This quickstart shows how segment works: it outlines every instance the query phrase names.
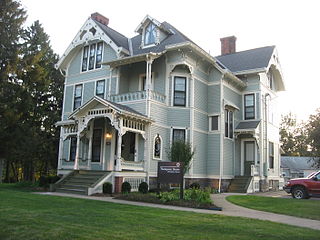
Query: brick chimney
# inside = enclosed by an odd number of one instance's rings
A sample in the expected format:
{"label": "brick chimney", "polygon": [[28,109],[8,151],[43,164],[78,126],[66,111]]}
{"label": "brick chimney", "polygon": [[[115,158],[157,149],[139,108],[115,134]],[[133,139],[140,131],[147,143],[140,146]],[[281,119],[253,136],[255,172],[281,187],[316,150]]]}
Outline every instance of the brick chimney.
{"label": "brick chimney", "polygon": [[109,23],[109,19],[102,15],[97,12],[96,12],[92,14],[91,13],[91,17],[92,19],[97,21],[101,23],[102,24],[107,26]]}
{"label": "brick chimney", "polygon": [[220,39],[221,43],[221,55],[224,55],[234,53],[236,52],[236,37],[234,36],[228,36],[230,37],[225,37]]}

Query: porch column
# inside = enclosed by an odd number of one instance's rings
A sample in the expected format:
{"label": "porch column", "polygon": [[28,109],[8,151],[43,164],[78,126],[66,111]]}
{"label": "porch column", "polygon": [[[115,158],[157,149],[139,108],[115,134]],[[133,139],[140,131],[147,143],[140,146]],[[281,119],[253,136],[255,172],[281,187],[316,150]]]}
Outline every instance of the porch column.
{"label": "porch column", "polygon": [[90,126],[89,139],[88,154],[88,159],[87,163],[90,170],[91,159],[92,155],[92,137],[93,133],[92,128],[93,130],[93,126],[94,125]]}
{"label": "porch column", "polygon": [[77,141],[76,150],[75,161],[74,166],[74,170],[78,170],[79,168],[79,154],[80,138],[80,132],[78,132],[77,135]]}
{"label": "porch column", "polygon": [[118,132],[117,150],[117,154],[116,167],[116,171],[120,171],[122,170],[121,165],[121,150],[122,140],[122,136],[121,132]]}
{"label": "porch column", "polygon": [[63,147],[63,143],[64,141],[62,135],[63,128],[61,126],[61,129],[59,141],[59,146],[58,161],[58,170],[61,169],[62,161]]}
{"label": "porch column", "polygon": [[152,65],[153,59],[148,58],[146,68],[146,95],[147,93],[146,102],[146,114],[149,118],[150,116],[150,101],[151,97],[150,93],[151,87],[152,67]]}

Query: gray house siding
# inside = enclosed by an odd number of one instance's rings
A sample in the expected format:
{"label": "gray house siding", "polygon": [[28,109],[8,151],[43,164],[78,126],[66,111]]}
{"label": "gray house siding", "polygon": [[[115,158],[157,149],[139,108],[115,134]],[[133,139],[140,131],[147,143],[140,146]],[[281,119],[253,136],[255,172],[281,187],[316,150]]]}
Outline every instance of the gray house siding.
{"label": "gray house siding", "polygon": [[220,93],[220,85],[211,85],[209,86],[208,87],[208,97],[207,101],[208,107],[208,113],[219,113],[220,111],[221,102],[220,101],[221,96]]}
{"label": "gray house siding", "polygon": [[220,169],[220,134],[210,134],[208,135],[207,144],[208,153],[207,164],[207,172],[206,172],[208,176],[213,175],[219,175]]}
{"label": "gray house siding", "polygon": [[151,103],[151,118],[157,123],[162,125],[166,125],[169,123],[167,122],[168,116],[168,111],[166,106],[159,104],[157,104]]}
{"label": "gray house siding", "polygon": [[207,134],[202,133],[195,131],[194,132],[194,140],[193,138],[196,147],[195,150],[195,155],[193,161],[193,174],[205,175],[207,170],[206,171],[207,167],[207,138],[208,140]]}
{"label": "gray house siding", "polygon": [[95,82],[89,82],[84,84],[83,95],[83,101],[82,105],[92,98],[95,94],[95,88],[94,90],[95,84]]}
{"label": "gray house siding", "polygon": [[208,92],[207,90],[208,86],[202,82],[201,82],[196,79],[194,79],[194,107],[201,110],[205,112],[208,112]]}
{"label": "gray house siding", "polygon": [[63,120],[66,120],[71,112],[73,111],[73,92],[74,86],[66,86],[65,89],[64,103],[64,107]]}
{"label": "gray house siding", "polygon": [[172,108],[168,109],[168,120],[167,118],[168,124],[169,126],[178,127],[190,127],[190,109],[180,108],[176,107],[178,108]]}
{"label": "gray house siding", "polygon": [[223,153],[224,151],[223,166],[223,174],[224,176],[227,175],[229,176],[234,174],[234,144],[233,140],[227,139],[225,139],[224,142]]}

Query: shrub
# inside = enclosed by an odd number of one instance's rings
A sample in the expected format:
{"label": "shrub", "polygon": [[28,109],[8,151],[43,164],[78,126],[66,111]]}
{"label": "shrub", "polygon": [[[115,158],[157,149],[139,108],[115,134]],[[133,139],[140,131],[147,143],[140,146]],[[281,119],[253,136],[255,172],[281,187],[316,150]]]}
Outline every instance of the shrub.
{"label": "shrub", "polygon": [[131,191],[131,186],[129,182],[124,182],[122,183],[121,192],[124,193],[130,193]]}
{"label": "shrub", "polygon": [[103,185],[103,193],[110,194],[112,194],[112,190],[113,186],[112,183],[108,182],[105,182]]}
{"label": "shrub", "polygon": [[200,184],[197,182],[192,182],[194,183],[190,184],[189,188],[194,189],[200,189]]}
{"label": "shrub", "polygon": [[39,186],[42,187],[48,188],[50,184],[53,184],[56,183],[59,179],[60,181],[60,177],[56,175],[52,176],[41,176],[39,179]]}
{"label": "shrub", "polygon": [[148,193],[148,184],[145,182],[141,182],[139,185],[139,189],[138,187],[139,192],[144,194]]}

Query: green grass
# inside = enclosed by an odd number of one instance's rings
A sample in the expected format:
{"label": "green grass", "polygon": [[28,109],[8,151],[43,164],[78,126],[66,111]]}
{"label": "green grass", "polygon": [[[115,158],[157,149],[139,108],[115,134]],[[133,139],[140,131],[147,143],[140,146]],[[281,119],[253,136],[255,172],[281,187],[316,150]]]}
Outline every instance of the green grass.
{"label": "green grass", "polygon": [[234,217],[159,209],[110,203],[99,201],[52,196],[34,194],[29,192],[20,190],[7,185],[0,185],[0,239],[44,239],[95,239],[184,239],[211,239],[228,240],[243,239],[247,240],[254,239],[292,239],[293,235],[295,239],[318,239],[320,231],[302,228],[264,221]]}
{"label": "green grass", "polygon": [[320,201],[307,199],[303,199],[299,200],[291,198],[289,199],[268,197],[258,196],[251,196],[236,195],[232,196],[228,196],[227,200],[235,204],[245,207],[258,210],[282,214],[299,217],[320,220]]}

